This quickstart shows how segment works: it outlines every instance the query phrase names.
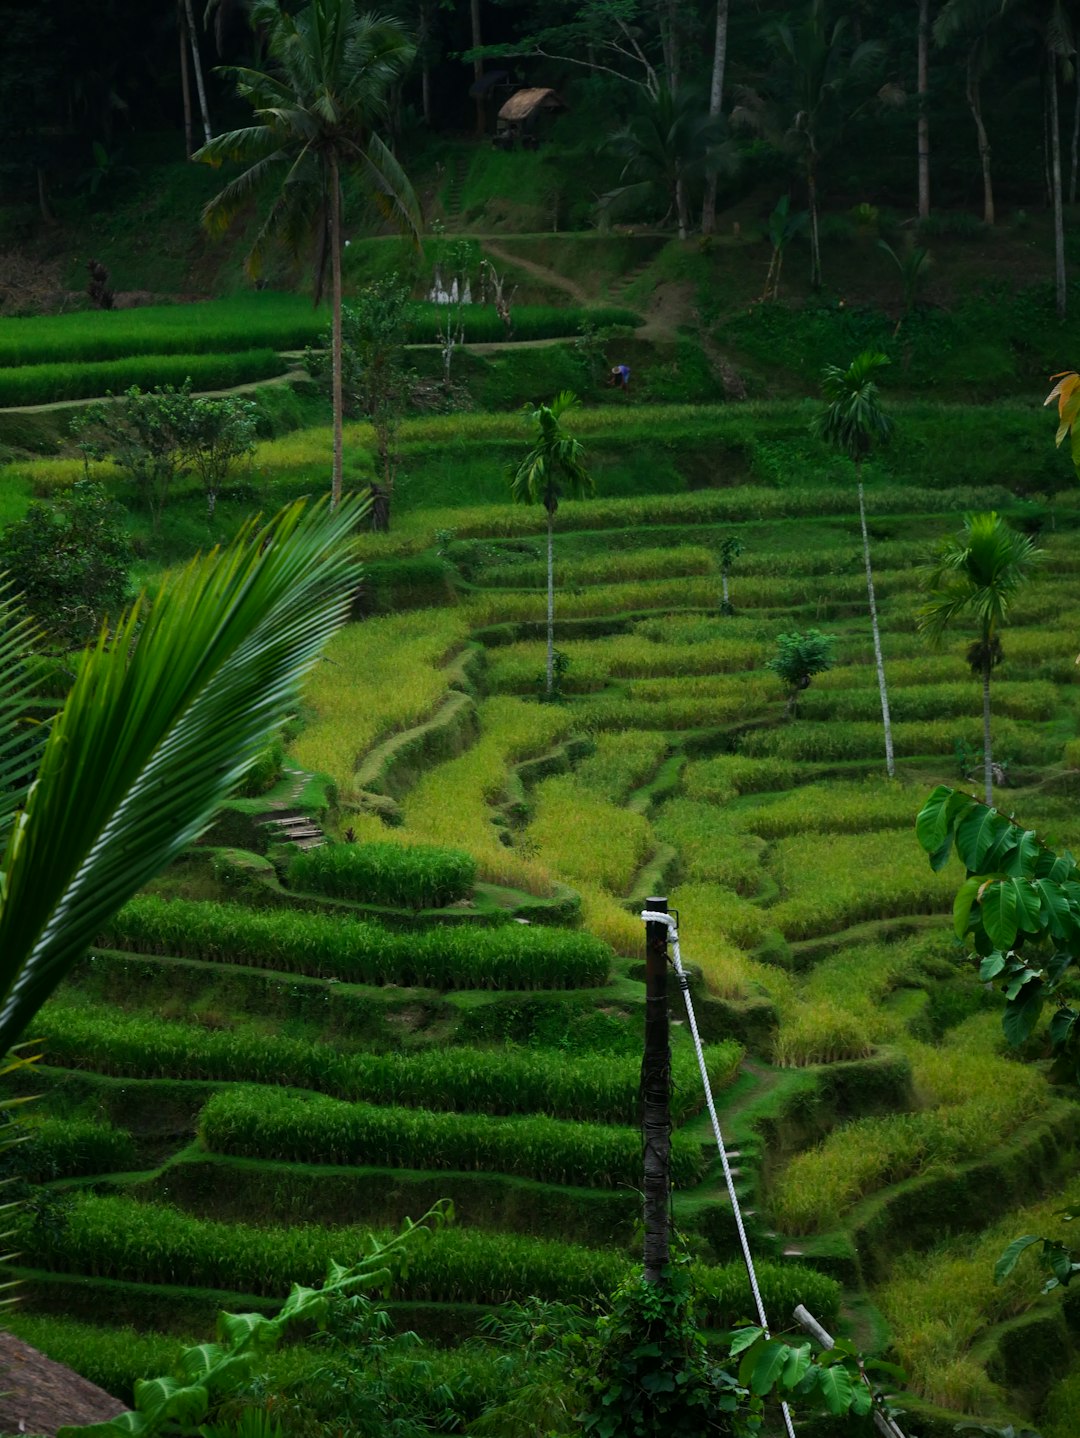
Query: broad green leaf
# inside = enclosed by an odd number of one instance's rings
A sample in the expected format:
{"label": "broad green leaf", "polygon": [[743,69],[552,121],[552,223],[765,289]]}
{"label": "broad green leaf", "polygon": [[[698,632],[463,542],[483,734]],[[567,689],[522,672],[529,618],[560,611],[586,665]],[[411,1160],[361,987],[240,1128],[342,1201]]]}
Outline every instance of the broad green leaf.
{"label": "broad green leaf", "polygon": [[783,1386],[788,1389],[793,1389],[805,1376],[811,1366],[812,1358],[811,1344],[807,1343],[802,1345],[790,1347],[788,1357],[783,1369],[782,1378]]}
{"label": "broad green leaf", "polygon": [[1049,1036],[1054,1049],[1060,1048],[1068,1042],[1076,1027],[1078,1015],[1076,1011],[1067,1007],[1062,1007],[1055,1012],[1048,1027]]}
{"label": "broad green leaf", "polygon": [[1068,900],[1057,884],[1046,878],[1035,879],[1034,887],[1039,899],[1044,923],[1053,937],[1059,939],[1065,938],[1070,930],[1071,915]]}
{"label": "broad green leaf", "polygon": [[765,1334],[765,1330],[760,1327],[748,1327],[736,1331],[732,1336],[729,1354],[732,1359],[744,1351]]}
{"label": "broad green leaf", "polygon": [[1015,941],[1018,928],[1018,913],[1019,905],[1015,885],[1011,879],[1002,879],[989,882],[984,888],[979,901],[979,917],[989,938],[997,949],[1008,950]]}
{"label": "broad green leaf", "polygon": [[1003,819],[996,810],[974,802],[957,824],[955,834],[957,850],[967,869],[972,873],[986,873],[986,857],[1001,837],[1002,831],[1010,827],[1007,820]]}
{"label": "broad green leaf", "polygon": [[845,1367],[838,1365],[820,1369],[819,1388],[828,1411],[836,1417],[848,1412],[852,1404],[854,1388],[851,1376]]}
{"label": "broad green leaf", "polygon": [[765,1344],[754,1367],[749,1386],[752,1392],[760,1396],[766,1395],[773,1389],[787,1362],[790,1350],[788,1345],[774,1339]]}
{"label": "broad green leaf", "polygon": [[1013,877],[1010,881],[1016,894],[1018,915],[1018,928],[1026,933],[1037,934],[1044,928],[1042,913],[1041,894],[1030,879]]}
{"label": "broad green leaf", "polygon": [[1034,1029],[1041,1013],[1045,997],[1044,987],[1041,981],[1036,979],[1024,985],[1020,995],[1008,1003],[1002,1021],[1002,1028],[1008,1042],[1013,1046],[1018,1046],[1025,1042]]}
{"label": "broad green leaf", "polygon": [[996,951],[981,960],[979,970],[979,979],[983,982],[990,982],[999,975],[1004,968],[1006,963],[1005,957],[998,951]]}
{"label": "broad green leaf", "polygon": [[1012,1273],[1019,1259],[1028,1248],[1043,1241],[1039,1235],[1026,1235],[1013,1240],[1000,1256],[994,1268],[994,1274],[995,1282],[1000,1284]]}
{"label": "broad green leaf", "polygon": [[966,879],[958,891],[953,906],[953,915],[954,931],[957,938],[963,938],[968,931],[971,922],[970,917],[972,908],[983,882],[979,877],[974,876]]}
{"label": "broad green leaf", "polygon": [[956,792],[950,787],[945,785],[938,785],[932,792],[919,812],[916,821],[916,837],[921,846],[930,854],[935,854],[950,836],[947,812],[949,803]]}
{"label": "broad green leaf", "polygon": [[1014,870],[1023,877],[1031,878],[1035,876],[1039,858],[1042,851],[1042,847],[1034,830],[1026,830],[1021,833],[1014,863]]}

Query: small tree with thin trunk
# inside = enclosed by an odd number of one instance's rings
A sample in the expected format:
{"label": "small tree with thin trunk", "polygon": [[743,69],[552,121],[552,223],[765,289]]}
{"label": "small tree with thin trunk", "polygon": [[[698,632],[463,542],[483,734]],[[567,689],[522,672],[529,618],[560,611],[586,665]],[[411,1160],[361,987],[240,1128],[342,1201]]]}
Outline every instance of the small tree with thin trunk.
{"label": "small tree with thin trunk", "polygon": [[554,691],[554,610],[553,523],[560,499],[590,497],[595,491],[594,481],[585,466],[583,445],[562,428],[562,417],[579,405],[578,397],[569,391],[563,391],[548,405],[526,405],[525,412],[534,425],[534,444],[510,474],[512,497],[517,502],[543,505],[547,514],[547,648],[545,694],[550,700]]}
{"label": "small tree with thin trunk", "polygon": [[966,515],[962,533],[942,542],[928,570],[928,600],[919,613],[919,627],[933,642],[940,643],[958,617],[972,617],[979,626],[979,637],[969,646],[967,657],[973,673],[982,679],[984,744],[983,751],[985,803],[992,805],[993,766],[991,736],[990,685],[992,671],[1004,658],[1000,637],[1011,603],[1042,555],[1031,539],[1012,528],[997,512]]}
{"label": "small tree with thin trunk", "polygon": [[812,422],[812,432],[855,463],[858,498],[871,625],[884,731],[887,771],[890,778],[896,775],[890,715],[877,612],[864,499],[862,465],[875,442],[887,439],[891,431],[891,420],[880,410],[875,372],[890,362],[886,355],[868,350],[859,355],[846,369],[828,365],[822,372],[822,391],[828,405]]}
{"label": "small tree with thin trunk", "polygon": [[776,674],[788,691],[787,705],[789,717],[797,718],[799,697],[809,686],[814,675],[832,668],[835,637],[814,629],[804,632],[797,631],[777,636],[777,653],[766,663],[766,667]]}
{"label": "small tree with thin trunk", "polygon": [[733,612],[729,596],[729,577],[732,566],[744,551],[745,545],[739,537],[731,535],[726,537],[721,543],[719,550],[719,555],[722,591],[722,613],[730,616]]}

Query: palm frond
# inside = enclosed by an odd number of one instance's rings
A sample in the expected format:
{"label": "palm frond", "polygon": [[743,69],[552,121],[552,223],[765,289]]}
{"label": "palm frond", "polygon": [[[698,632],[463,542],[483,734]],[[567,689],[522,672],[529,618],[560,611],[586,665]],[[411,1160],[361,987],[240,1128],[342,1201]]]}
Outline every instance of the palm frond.
{"label": "palm frond", "polygon": [[10,586],[0,582],[0,845],[4,842],[14,817],[25,801],[47,731],[45,727],[32,721],[30,712],[38,697],[32,666],[32,647],[37,628],[11,593]]}
{"label": "palm frond", "polygon": [[216,808],[248,769],[295,702],[299,681],[316,660],[321,645],[345,619],[358,574],[346,539],[366,506],[351,500],[334,511],[296,503],[263,528],[251,522],[228,549],[197,558],[180,573],[166,577],[149,606],[143,598],[84,655],[75,683],[51,730],[19,825],[11,830],[3,857],[6,884],[0,900],[0,1052],[6,1051],[113,912],[206,828]]}

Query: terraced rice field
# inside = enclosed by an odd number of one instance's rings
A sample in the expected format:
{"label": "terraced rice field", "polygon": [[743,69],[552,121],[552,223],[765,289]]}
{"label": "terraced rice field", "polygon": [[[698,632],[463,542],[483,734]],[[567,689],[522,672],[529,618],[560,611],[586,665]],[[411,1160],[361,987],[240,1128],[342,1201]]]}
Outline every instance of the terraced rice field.
{"label": "terraced rice field", "polygon": [[[1056,1373],[1024,1357],[1022,1335],[1069,1329],[1076,1307],[1021,1273],[996,1290],[989,1270],[1000,1245],[1060,1208],[1076,1173],[1080,1110],[1003,1046],[997,997],[979,985],[947,922],[960,872],[932,873],[913,836],[914,815],[933,783],[963,781],[957,754],[981,748],[980,687],[966,670],[963,633],[934,655],[915,632],[920,557],[959,521],[952,497],[918,490],[874,519],[874,553],[900,772],[887,782],[852,490],[837,484],[792,517],[741,510],[738,490],[663,497],[670,544],[635,498],[560,511],[556,644],[568,659],[563,703],[541,705],[543,578],[538,542],[471,508],[445,552],[460,571],[448,605],[368,621],[342,634],[314,679],[286,774],[263,798],[236,802],[198,849],[123,913],[41,1016],[47,1063],[34,1074],[41,1126],[14,1162],[42,1191],[20,1241],[27,1297],[21,1330],[60,1355],[85,1351],[85,1323],[97,1324],[95,1360],[115,1386],[149,1358],[110,1329],[200,1333],[222,1302],[254,1306],[350,1254],[362,1226],[384,1227],[447,1196],[459,1221],[424,1250],[391,1297],[396,1318],[435,1341],[459,1340],[494,1303],[534,1295],[591,1302],[616,1283],[636,1254],[638,1139],[635,1128],[644,898],[666,892],[676,910],[768,1304],[782,1328],[796,1302],[907,1367],[914,1432],[945,1432],[958,1414],[1035,1421]],[[1048,558],[1016,611],[993,687],[995,754],[1008,768],[1000,802],[1061,844],[1075,843],[1077,508],[1062,504],[1040,539]],[[261,820],[297,811],[359,841],[465,849],[476,863],[476,884],[435,912],[289,886],[286,849]],[[675,1217],[697,1259],[711,1327],[731,1325],[750,1307],[685,1029],[675,1027]],[[837,667],[813,682],[793,723],[765,662],[779,633],[810,624],[837,636]],[[718,546],[734,531],[747,547],[730,579],[734,616],[719,615]]]}

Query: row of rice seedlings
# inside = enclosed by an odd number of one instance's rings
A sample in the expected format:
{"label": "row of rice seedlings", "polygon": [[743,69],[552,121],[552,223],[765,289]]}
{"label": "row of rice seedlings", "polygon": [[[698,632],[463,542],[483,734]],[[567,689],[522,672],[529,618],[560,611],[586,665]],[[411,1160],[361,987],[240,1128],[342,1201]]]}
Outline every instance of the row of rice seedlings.
{"label": "row of rice seedlings", "polygon": [[[723,637],[695,645],[657,640],[641,633],[606,636],[590,641],[562,640],[557,647],[570,663],[562,681],[565,693],[587,693],[603,688],[609,680],[627,678],[671,678],[699,675],[711,678],[719,674],[734,674],[760,667],[767,655],[767,645],[758,641]],[[486,681],[495,692],[535,692],[544,668],[544,644],[540,641],[515,643],[490,650]]]}
{"label": "row of rice seedlings", "polygon": [[791,941],[839,932],[860,922],[912,914],[948,913],[959,881],[954,867],[935,874],[916,844],[899,841],[894,830],[831,835],[827,844],[815,833],[796,833],[775,842],[769,852],[769,866],[781,889],[782,898],[767,910],[768,920]]}
{"label": "row of rice seedlings", "polygon": [[[735,597],[743,575],[768,576],[779,573],[822,577],[861,575],[865,593],[865,560],[857,529],[848,534],[839,534],[823,528],[815,534],[815,542],[811,547],[800,543],[796,536],[794,547],[777,547],[773,536],[764,546],[748,538],[747,549],[737,558],[732,575],[733,593]],[[874,565],[886,569],[910,568],[926,561],[930,551],[930,541],[924,539],[873,540],[872,552]]]}
{"label": "row of rice seedlings", "polygon": [[[250,1023],[221,1031],[141,1013],[129,1015],[103,1003],[73,1005],[51,1002],[42,1009],[35,1027],[51,1064],[137,1078],[171,1077],[193,1080],[240,1081],[303,1087],[369,1103],[488,1114],[541,1113],[556,1118],[631,1124],[637,1119],[639,1064],[633,1056],[566,1053],[513,1046],[491,1049],[446,1047],[384,1054],[342,1051],[337,1045],[270,1033]],[[672,1061],[676,1090],[673,1112],[679,1121],[700,1110],[696,1060],[689,1051],[678,1051]],[[733,1079],[742,1055],[741,1046],[730,1041],[705,1050],[712,1081],[720,1089]]]}
{"label": "row of rice seedlings", "polygon": [[[711,575],[718,569],[713,551],[700,546],[681,545],[676,547],[610,551],[573,559],[556,556],[555,567],[556,581],[561,595],[574,587],[666,578]],[[538,560],[519,563],[492,564],[483,568],[476,578],[483,587],[528,589],[545,586],[547,581],[546,563]]]}
{"label": "row of rice seedlings", "polygon": [[[875,758],[884,754],[884,740],[881,722],[857,721],[839,724],[802,720],[781,727],[751,730],[739,737],[740,753],[750,757],[774,757],[783,760],[829,762]],[[929,720],[895,723],[892,727],[894,750],[898,758],[927,755],[952,755],[958,740],[981,752],[982,744],[982,721],[973,717],[948,720]],[[1053,761],[1060,755],[1061,741],[1038,725],[1005,719],[993,720],[994,755],[1015,762],[1035,764]]]}
{"label": "row of rice seedlings", "polygon": [[[720,608],[722,594],[720,575],[693,575],[683,578],[642,579],[577,588],[560,586],[558,612],[561,619],[584,618],[629,613],[650,609]],[[833,604],[865,601],[865,581],[856,576],[835,576],[825,579],[780,577],[742,579],[737,589],[739,607],[783,608],[817,603],[825,616]],[[543,591],[515,590],[475,590],[465,604],[474,624],[478,626],[510,622],[540,622],[545,615],[546,597]],[[908,571],[885,571],[875,577],[875,587],[880,598],[911,588]]]}
{"label": "row of rice seedlings", "polygon": [[634,877],[656,845],[647,817],[615,804],[581,784],[576,776],[564,775],[547,779],[537,786],[533,795],[534,813],[526,834],[526,843],[535,849],[542,862],[572,885],[591,885],[618,896],[630,891]]}
{"label": "row of rice seedlings", "polygon": [[344,798],[350,797],[357,760],[383,737],[425,720],[448,690],[448,677],[441,666],[465,641],[468,627],[460,614],[449,609],[417,612],[374,619],[345,627],[329,642],[321,662],[310,673],[304,686],[305,728],[290,746],[290,754],[304,770],[330,775]]}
{"label": "row of rice seedlings", "polygon": [[715,883],[742,895],[751,896],[758,891],[762,877],[761,862],[766,843],[755,834],[739,832],[729,814],[715,805],[685,798],[676,798],[665,803],[654,820],[654,827],[658,837],[678,850],[680,873],[691,883]]}
{"label": "row of rice seedlings", "polygon": [[952,1238],[930,1253],[902,1255],[896,1262],[888,1281],[875,1292],[875,1298],[890,1326],[891,1345],[908,1375],[911,1389],[933,1404],[967,1414],[996,1414],[1008,1405],[1008,1398],[971,1351],[990,1325],[1007,1321],[1038,1305],[1055,1303],[1060,1295],[1040,1299],[1040,1285],[1030,1263],[1022,1263],[1000,1284],[994,1280],[995,1263],[1009,1243],[1021,1233],[1060,1233],[1061,1198],[1055,1198],[1016,1211],[978,1234]]}
{"label": "row of rice seedlings", "polygon": [[[541,641],[517,643],[490,649],[484,675],[484,685],[489,692],[497,694],[534,695],[541,691],[545,682],[545,644]],[[558,644],[559,653],[571,661],[559,680],[563,695],[585,694],[605,688],[610,672],[601,659],[591,655],[587,644],[573,644],[563,641]]]}
{"label": "row of rice seedlings", "polygon": [[[25,1223],[19,1238],[25,1264],[136,1283],[175,1283],[280,1297],[290,1283],[321,1284],[331,1261],[347,1263],[364,1250],[368,1230],[360,1228],[259,1227],[200,1219],[168,1206],[141,1204],[125,1197],[78,1194],[64,1212],[41,1224]],[[530,1297],[588,1304],[610,1294],[630,1271],[630,1260],[616,1251],[524,1236],[450,1227],[432,1234],[412,1249],[407,1270],[396,1279],[389,1296],[400,1300],[491,1304]],[[756,1267],[762,1298],[770,1310],[788,1312],[795,1301],[805,1302],[824,1322],[837,1313],[841,1291],[836,1281],[798,1264],[762,1261]],[[752,1299],[742,1263],[695,1269],[705,1320],[715,1326],[730,1326],[749,1311]]]}
{"label": "row of rice seedlings", "polygon": [[179,354],[158,354],[85,362],[67,360],[10,368],[0,367],[0,407],[29,406],[100,396],[125,390],[136,384],[146,389],[159,385],[182,386],[189,378],[196,392],[261,381],[284,373],[285,365],[277,352],[271,349],[244,349],[235,353],[191,352]]}
{"label": "row of rice seedlings", "polygon": [[683,772],[683,789],[688,798],[714,805],[724,805],[741,796],[793,788],[798,784],[799,768],[793,761],[776,758],[749,758],[739,753],[689,761]]}
{"label": "row of rice seedlings", "polygon": [[[233,1156],[287,1162],[504,1173],[550,1183],[611,1189],[641,1181],[641,1134],[636,1126],[566,1121],[545,1116],[495,1116],[347,1102],[323,1095],[302,1096],[261,1087],[229,1089],[215,1094],[204,1107],[197,1126],[200,1140],[209,1151]],[[672,1136],[671,1177],[677,1187],[689,1187],[704,1175],[705,1161],[700,1142],[679,1131]]]}
{"label": "row of rice seedlings", "polygon": [[471,854],[427,845],[402,846],[389,843],[344,843],[326,845],[296,853],[289,862],[288,883],[296,889],[371,903],[419,910],[444,907],[469,896],[476,881],[476,866]]}
{"label": "row of rice seedlings", "polygon": [[240,963],[368,984],[392,984],[403,987],[523,989],[593,987],[607,982],[612,952],[604,942],[586,933],[509,924],[493,928],[442,925],[413,934],[388,929],[378,924],[322,914],[284,910],[255,910],[241,905],[139,896],[121,909],[106,930],[108,946],[149,954],[174,955],[214,962]]}
{"label": "row of rice seedlings", "polygon": [[583,787],[615,804],[623,803],[633,791],[648,782],[670,750],[670,742],[663,733],[636,730],[621,734],[601,734],[597,736],[593,753],[580,763],[576,771],[577,780]]}
{"label": "row of rice seedlings", "polygon": [[[858,505],[852,486],[828,486],[781,489],[746,484],[731,488],[619,498],[601,497],[562,507],[556,517],[555,530],[569,532],[688,523],[743,523],[772,520],[784,521],[840,515],[856,518]],[[438,530],[453,529],[458,538],[515,538],[544,532],[547,516],[533,507],[507,505],[465,505],[410,512],[402,516],[392,543],[418,550],[434,546]],[[937,515],[993,508],[1007,509],[1015,497],[1004,486],[984,487],[962,486],[939,490],[884,484],[867,488],[867,501],[878,515]]]}
{"label": "row of rice seedlings", "polygon": [[[289,350],[319,341],[330,325],[326,309],[314,309],[295,294],[265,292],[181,305],[154,306],[124,311],[84,311],[52,316],[0,320],[0,366],[24,366],[47,361],[90,362],[107,357],[146,356],[199,349],[203,352],[233,350],[258,342]],[[515,336],[524,340],[576,334],[583,319],[599,325],[640,323],[634,311],[610,306],[585,309],[544,305],[520,305],[514,309]],[[493,307],[465,306],[460,315],[467,342],[503,340],[505,327]],[[430,343],[443,316],[438,306],[425,302],[410,304],[406,328],[408,343]]]}
{"label": "row of rice seedlings", "polygon": [[135,1147],[131,1134],[108,1123],[79,1118],[35,1117],[28,1122],[22,1140],[6,1151],[0,1163],[0,1174],[5,1178],[19,1177],[34,1183],[44,1183],[77,1176],[125,1171],[135,1167]]}
{"label": "row of rice seedlings", "polygon": [[[624,730],[661,728],[670,732],[710,728],[743,718],[753,700],[741,698],[737,692],[710,697],[657,699],[638,701],[612,696],[591,696],[580,701],[575,708],[582,726],[594,732],[620,732]],[[778,701],[781,697],[778,685],[767,681],[753,686],[756,691],[773,690]]]}
{"label": "row of rice seedlings", "polygon": [[786,1231],[804,1233],[838,1225],[851,1204],[872,1193],[939,1164],[954,1164],[984,1156],[1009,1138],[1026,1120],[1046,1106],[1047,1085],[1041,1074],[994,1053],[999,1034],[997,1017],[989,1014],[959,1026],[938,1049],[908,1041],[917,1090],[926,1106],[916,1112],[858,1119],[834,1131],[815,1148],[794,1156],[781,1175],[769,1200],[774,1220]]}
{"label": "row of rice seedlings", "polygon": [[926,797],[926,785],[907,785],[874,777],[862,780],[808,783],[782,794],[763,796],[752,805],[741,805],[730,814],[729,822],[733,827],[770,840],[808,832],[855,834],[890,828],[913,829],[915,818]]}
{"label": "row of rice seedlings", "polygon": [[[900,684],[890,669],[887,673],[890,714],[893,722],[979,716],[982,712],[982,688],[969,672],[966,679],[947,683],[927,683],[909,688]],[[864,688],[853,689],[809,691],[800,701],[800,716],[810,720],[826,720],[832,723],[871,720],[881,714],[880,697],[875,683]],[[995,680],[992,692],[993,714],[1028,720],[1042,720],[1051,717],[1061,702],[1056,685],[1038,680],[1013,681]]]}

